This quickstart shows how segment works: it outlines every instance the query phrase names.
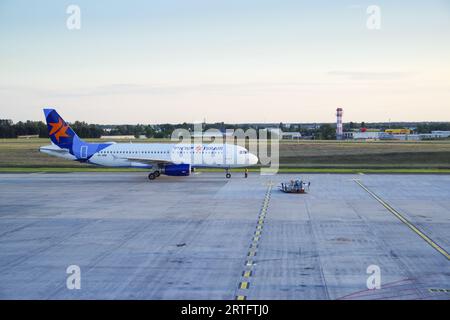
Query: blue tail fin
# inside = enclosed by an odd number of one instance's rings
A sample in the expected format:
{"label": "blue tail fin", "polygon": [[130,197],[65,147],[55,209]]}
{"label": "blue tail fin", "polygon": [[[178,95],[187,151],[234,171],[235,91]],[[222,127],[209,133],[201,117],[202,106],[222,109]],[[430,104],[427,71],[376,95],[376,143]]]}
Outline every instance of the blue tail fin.
{"label": "blue tail fin", "polygon": [[71,128],[67,124],[57,112],[56,110],[52,109],[44,109],[49,136],[53,143],[61,148],[68,149],[70,152],[72,149],[74,140],[81,140]]}
{"label": "blue tail fin", "polygon": [[87,161],[92,155],[110,145],[110,144],[87,143],[80,139],[74,131],[68,125],[57,112],[55,109],[44,109],[44,112],[46,119],[49,136],[52,142],[60,148],[66,149],[80,161]]}

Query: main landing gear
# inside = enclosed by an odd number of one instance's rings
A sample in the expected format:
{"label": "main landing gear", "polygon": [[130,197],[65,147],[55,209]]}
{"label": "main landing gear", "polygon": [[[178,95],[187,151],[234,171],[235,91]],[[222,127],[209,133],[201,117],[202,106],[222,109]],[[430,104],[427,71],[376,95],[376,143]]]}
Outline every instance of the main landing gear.
{"label": "main landing gear", "polygon": [[160,171],[156,170],[156,171],[149,173],[148,178],[150,180],[154,180],[156,178],[160,176]]}
{"label": "main landing gear", "polygon": [[[231,178],[230,168],[226,168],[225,170],[226,174],[226,178],[229,179]],[[249,169],[245,168],[244,173],[244,178],[248,178],[248,170]]]}

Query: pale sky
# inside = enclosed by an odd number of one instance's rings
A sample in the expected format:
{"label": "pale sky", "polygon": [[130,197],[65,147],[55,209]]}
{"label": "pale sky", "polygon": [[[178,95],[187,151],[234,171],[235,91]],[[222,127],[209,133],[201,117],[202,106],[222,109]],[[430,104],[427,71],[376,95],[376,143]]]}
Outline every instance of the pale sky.
{"label": "pale sky", "polygon": [[[92,123],[173,123],[198,121],[239,123],[246,122],[333,122],[336,107],[344,107],[344,121],[450,121],[450,0],[409,1],[283,0],[219,0],[101,1],[97,0],[49,1],[0,0],[0,118],[19,120],[43,120],[42,107],[55,107],[67,121],[83,120]],[[69,30],[66,26],[67,8],[72,3],[81,8],[81,30]],[[381,30],[369,30],[366,25],[368,17],[366,10],[369,5],[378,5],[381,10]]]}

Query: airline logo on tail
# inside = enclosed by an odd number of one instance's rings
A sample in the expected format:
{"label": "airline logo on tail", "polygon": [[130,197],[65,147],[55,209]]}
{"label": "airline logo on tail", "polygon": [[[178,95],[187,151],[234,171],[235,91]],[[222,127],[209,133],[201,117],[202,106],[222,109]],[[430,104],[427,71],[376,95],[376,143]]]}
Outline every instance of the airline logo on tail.
{"label": "airline logo on tail", "polygon": [[67,138],[71,136],[66,133],[69,127],[68,126],[61,118],[59,118],[57,123],[50,122],[48,123],[51,127],[51,131],[50,129],[49,134],[50,136],[54,135],[54,137],[58,142],[59,143],[61,137]]}

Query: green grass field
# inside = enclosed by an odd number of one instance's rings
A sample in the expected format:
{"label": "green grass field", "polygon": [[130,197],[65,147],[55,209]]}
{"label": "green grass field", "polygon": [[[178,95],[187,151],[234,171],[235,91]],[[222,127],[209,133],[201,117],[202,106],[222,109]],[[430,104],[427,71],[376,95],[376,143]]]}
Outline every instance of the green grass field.
{"label": "green grass field", "polygon": [[[450,173],[450,141],[418,142],[393,141],[385,142],[361,142],[313,141],[280,141],[280,172],[291,172],[372,173]],[[48,139],[0,139],[0,172],[54,172],[97,171],[111,172],[124,171],[146,171],[137,169],[102,168],[56,158],[39,152],[39,147],[50,143]],[[134,140],[134,142],[169,142],[169,140],[159,139]]]}

